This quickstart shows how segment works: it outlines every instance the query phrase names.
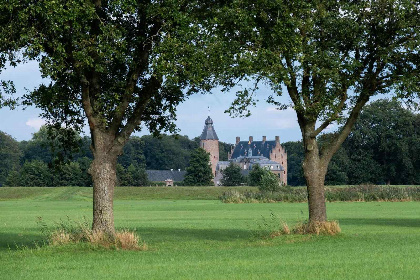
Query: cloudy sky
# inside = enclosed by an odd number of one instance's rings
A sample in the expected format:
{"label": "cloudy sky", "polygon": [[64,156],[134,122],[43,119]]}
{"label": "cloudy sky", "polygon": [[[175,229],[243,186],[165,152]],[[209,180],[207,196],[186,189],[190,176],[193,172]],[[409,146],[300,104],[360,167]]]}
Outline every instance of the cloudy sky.
{"label": "cloudy sky", "polygon": [[[235,143],[235,137],[239,136],[243,139],[253,136],[255,140],[259,139],[263,136],[267,136],[267,139],[274,139],[275,136],[280,136],[281,142],[301,140],[301,135],[297,122],[295,113],[291,108],[283,111],[276,110],[273,106],[263,102],[269,93],[269,89],[261,87],[258,93],[258,97],[261,101],[257,105],[257,107],[251,109],[252,116],[247,118],[232,118],[224,112],[235,98],[235,92],[223,93],[215,89],[213,94],[192,96],[177,108],[178,115],[176,124],[180,130],[179,134],[193,138],[200,135],[203,129],[205,120],[209,114],[213,120],[215,129],[221,141],[231,143]],[[45,123],[39,116],[40,110],[30,107],[25,109],[21,108],[11,111],[5,108],[0,109],[0,131],[5,132],[18,140],[29,140],[34,132],[38,131],[40,126]],[[42,80],[36,63],[29,63],[15,68],[10,68],[4,71],[0,74],[0,80],[14,80],[19,95],[24,94],[26,89],[31,89],[37,86]],[[283,102],[290,103],[287,97],[284,97]],[[135,135],[148,134],[147,130]]]}

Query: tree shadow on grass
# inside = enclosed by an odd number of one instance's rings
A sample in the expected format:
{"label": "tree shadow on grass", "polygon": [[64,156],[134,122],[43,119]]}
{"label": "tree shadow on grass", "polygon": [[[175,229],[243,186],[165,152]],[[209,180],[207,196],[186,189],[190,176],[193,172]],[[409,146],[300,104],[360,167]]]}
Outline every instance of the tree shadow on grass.
{"label": "tree shadow on grass", "polygon": [[157,241],[168,241],[172,240],[193,241],[202,241],[206,240],[211,241],[220,241],[222,242],[238,240],[248,240],[251,236],[251,230],[229,229],[197,229],[189,228],[149,227],[141,227],[136,229],[138,234],[143,238],[148,239],[153,239]]}
{"label": "tree shadow on grass", "polygon": [[0,233],[0,251],[9,250],[18,250],[24,248],[33,248],[41,246],[45,243],[45,239],[43,235],[31,234],[26,234],[6,233]]}
{"label": "tree shadow on grass", "polygon": [[408,219],[386,218],[345,218],[343,219],[339,219],[340,224],[343,225],[360,225],[358,226],[365,225],[388,226],[407,227],[420,227],[420,219]]}

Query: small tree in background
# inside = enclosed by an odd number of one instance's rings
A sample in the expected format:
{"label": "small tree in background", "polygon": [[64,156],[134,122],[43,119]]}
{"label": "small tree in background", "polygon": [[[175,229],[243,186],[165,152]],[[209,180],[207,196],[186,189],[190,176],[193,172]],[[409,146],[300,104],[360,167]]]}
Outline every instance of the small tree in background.
{"label": "small tree in background", "polygon": [[267,169],[262,168],[263,172],[260,182],[258,186],[259,190],[262,192],[274,192],[279,190],[280,186],[280,182],[278,176]]}
{"label": "small tree in background", "polygon": [[205,186],[212,185],[212,181],[213,177],[211,167],[209,161],[210,161],[209,154],[205,150],[201,148],[196,148],[198,149],[194,150],[191,156],[189,166],[187,167],[184,182],[187,185],[192,185]]}
{"label": "small tree in background", "polygon": [[231,162],[228,167],[224,170],[222,171],[223,177],[221,181],[222,185],[225,186],[237,186],[242,184],[245,180],[244,176],[241,174],[241,170],[240,166],[236,165],[235,164]]}
{"label": "small tree in background", "polygon": [[256,165],[253,165],[252,169],[249,174],[248,177],[248,184],[251,186],[259,186],[261,182],[262,175],[265,173],[263,168],[261,168],[258,164],[254,164]]}

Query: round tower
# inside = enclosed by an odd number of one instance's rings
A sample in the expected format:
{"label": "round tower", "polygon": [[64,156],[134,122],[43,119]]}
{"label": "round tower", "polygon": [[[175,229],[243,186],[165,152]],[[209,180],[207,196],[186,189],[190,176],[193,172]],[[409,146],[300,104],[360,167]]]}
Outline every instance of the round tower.
{"label": "round tower", "polygon": [[213,122],[209,115],[208,117],[205,121],[205,125],[202,133],[200,137],[200,147],[202,148],[210,154],[210,160],[213,176],[215,176],[216,172],[216,167],[219,160],[219,147],[218,138],[213,126]]}

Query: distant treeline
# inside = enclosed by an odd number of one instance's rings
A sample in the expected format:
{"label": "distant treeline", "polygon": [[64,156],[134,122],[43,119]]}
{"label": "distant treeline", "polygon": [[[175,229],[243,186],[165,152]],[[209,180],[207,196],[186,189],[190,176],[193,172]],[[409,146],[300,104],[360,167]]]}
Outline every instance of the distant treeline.
{"label": "distant treeline", "polygon": [[[400,185],[420,185],[420,115],[406,109],[398,101],[378,100],[366,106],[362,112],[352,132],[335,155],[329,165],[325,185],[356,185],[366,183]],[[284,144],[288,153],[288,185],[306,185],[301,167],[304,153],[302,142],[298,142],[288,142]],[[334,134],[325,134],[320,136],[321,150],[323,145],[328,145],[330,137]]]}
{"label": "distant treeline", "polygon": [[[355,185],[364,183],[383,184],[420,184],[420,115],[406,109],[397,101],[379,100],[367,106],[363,111],[353,131],[331,161],[326,178],[326,185]],[[13,186],[92,186],[88,170],[92,157],[89,137],[76,135],[78,150],[70,153],[53,141],[49,140],[47,127],[42,127],[39,132],[34,133],[31,140],[18,142],[5,133],[0,132],[0,185]],[[140,137],[131,137],[124,149],[124,154],[119,157],[117,169],[118,185],[142,186],[148,184],[146,169],[164,170],[173,169],[185,170],[188,165],[192,151],[199,147],[199,138],[190,139],[186,136],[176,136],[162,135],[159,139],[149,135]],[[288,184],[293,186],[306,185],[301,167],[304,153],[302,142],[283,142],[288,154]],[[219,142],[220,160],[227,160],[227,153],[231,150],[232,144]],[[327,145],[332,134],[320,135],[321,145]]]}
{"label": "distant treeline", "polygon": [[[64,151],[62,145],[58,145],[57,141],[51,141],[47,135],[51,134],[46,127],[42,127],[39,131],[33,134],[32,140],[18,142],[8,135],[0,131],[0,185],[7,186],[92,186],[92,181],[87,171],[93,158],[89,147],[91,143],[90,137],[77,135],[76,144],[78,148],[74,152]],[[117,169],[118,185],[123,186],[143,186],[149,184],[145,169],[160,170],[178,169],[185,170],[188,165],[192,151],[199,147],[199,138],[190,139],[186,136],[172,136],[164,134],[157,138],[150,135],[139,137],[131,137],[124,149],[124,153],[119,157]],[[220,152],[220,160],[227,160],[227,154],[231,148],[230,144],[220,142],[219,148]]]}

